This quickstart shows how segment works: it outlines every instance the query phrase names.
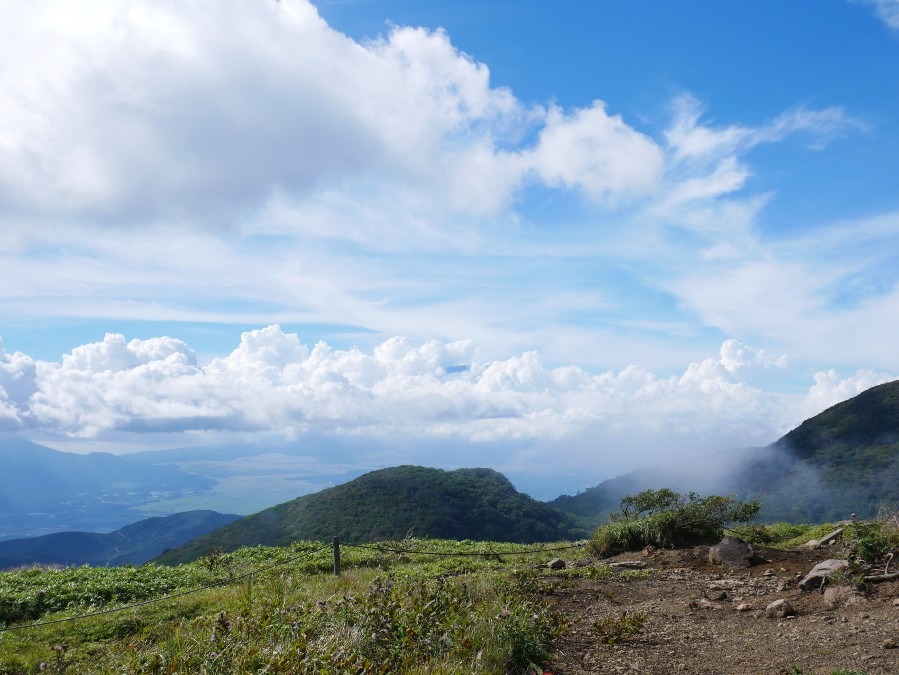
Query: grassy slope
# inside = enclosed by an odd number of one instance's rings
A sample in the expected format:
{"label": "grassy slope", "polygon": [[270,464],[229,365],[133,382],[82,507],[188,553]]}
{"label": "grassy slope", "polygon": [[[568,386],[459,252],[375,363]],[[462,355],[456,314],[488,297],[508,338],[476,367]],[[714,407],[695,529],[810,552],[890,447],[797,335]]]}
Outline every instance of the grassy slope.
{"label": "grassy slope", "polygon": [[[406,540],[395,545],[453,555],[435,556],[412,553],[403,556],[366,549],[343,547],[344,574],[335,578],[330,572],[332,551],[314,542],[298,542],[288,548],[251,548],[177,567],[149,565],[138,568],[74,568],[67,570],[32,570],[0,574],[0,623],[56,619],[200,586],[218,580],[236,580],[224,586],[116,613],[0,634],[0,673],[37,672],[40,662],[48,663],[47,672],[105,673],[110,672],[276,672],[285,673],[324,672],[493,673],[520,670],[543,657],[561,624],[535,591],[536,563],[544,564],[559,553],[552,550],[516,555],[467,557],[458,553],[520,553],[540,546],[494,543]],[[243,574],[268,567],[249,578]],[[53,647],[67,645],[64,652]]]}
{"label": "grassy slope", "polygon": [[168,564],[191,561],[215,549],[230,551],[242,546],[265,545],[286,545],[293,541],[305,539],[330,540],[334,535],[349,543],[402,538],[411,532],[418,536],[442,538],[519,542],[554,541],[583,537],[588,532],[577,527],[570,517],[517,491],[503,475],[489,469],[461,469],[452,471],[412,466],[403,466],[371,472],[347,483],[264,510],[163,554],[158,561]]}
{"label": "grassy slope", "polygon": [[835,502],[860,515],[870,516],[880,504],[899,504],[899,380],[874,387],[849,400],[836,405],[800,425],[775,444],[798,457],[802,462],[820,468],[822,482],[833,488],[832,495]]}

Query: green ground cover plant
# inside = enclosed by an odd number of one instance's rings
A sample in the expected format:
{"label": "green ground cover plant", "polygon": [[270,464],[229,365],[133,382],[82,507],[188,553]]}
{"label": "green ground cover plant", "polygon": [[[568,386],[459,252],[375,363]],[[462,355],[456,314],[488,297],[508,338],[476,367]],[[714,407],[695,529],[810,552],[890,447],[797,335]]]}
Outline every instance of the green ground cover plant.
{"label": "green ground cover plant", "polygon": [[816,525],[806,525],[781,523],[735,526],[728,529],[750,543],[775,548],[787,548],[804,544],[812,540],[818,540],[832,532],[839,527],[844,527],[843,538],[852,548],[854,552],[853,558],[861,563],[873,564],[888,553],[899,551],[899,508],[882,506],[874,518],[867,520],[854,520],[847,523],[827,523]]}
{"label": "green ground cover plant", "polygon": [[593,626],[599,644],[610,646],[632,637],[640,632],[649,619],[649,614],[641,612],[632,614],[624,613],[619,618],[608,617],[596,620]]}

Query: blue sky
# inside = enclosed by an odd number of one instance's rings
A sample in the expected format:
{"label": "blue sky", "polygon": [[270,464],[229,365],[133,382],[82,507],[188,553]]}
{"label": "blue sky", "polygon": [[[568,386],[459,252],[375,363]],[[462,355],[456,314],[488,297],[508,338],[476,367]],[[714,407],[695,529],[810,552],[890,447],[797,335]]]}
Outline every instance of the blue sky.
{"label": "blue sky", "polygon": [[235,441],[294,442],[307,436],[423,448],[391,459],[443,466],[480,447],[488,465],[516,472],[558,466],[599,475],[688,453],[770,442],[812,414],[899,373],[899,50],[899,1],[520,3],[243,0],[124,4],[95,1],[72,4],[45,2],[3,6],[0,33],[0,427],[61,448],[119,450]]}

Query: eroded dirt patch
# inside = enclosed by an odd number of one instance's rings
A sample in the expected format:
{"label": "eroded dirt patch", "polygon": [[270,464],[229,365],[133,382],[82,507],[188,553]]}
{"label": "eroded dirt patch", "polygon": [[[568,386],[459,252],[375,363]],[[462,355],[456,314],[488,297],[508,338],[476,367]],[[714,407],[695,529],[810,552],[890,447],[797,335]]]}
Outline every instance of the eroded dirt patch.
{"label": "eroded dirt patch", "polygon": [[[899,642],[899,606],[892,604],[899,594],[899,581],[870,585],[855,605],[829,609],[821,592],[801,591],[795,583],[818,562],[830,556],[826,551],[781,551],[761,549],[758,553],[772,562],[729,573],[708,563],[706,546],[678,551],[662,551],[648,557],[630,553],[610,560],[645,561],[653,572],[647,578],[607,579],[552,578],[545,580],[544,593],[570,622],[547,668],[556,675],[576,675],[586,673],[660,673],[726,674],[793,673],[796,667],[804,674],[830,675],[835,668],[872,674],[899,673],[899,649],[883,647],[891,641]],[[642,631],[610,645],[599,637],[594,624],[605,618],[619,619],[624,613],[648,615]],[[778,620],[765,617],[765,606],[779,598],[787,599],[796,610],[797,616]]]}

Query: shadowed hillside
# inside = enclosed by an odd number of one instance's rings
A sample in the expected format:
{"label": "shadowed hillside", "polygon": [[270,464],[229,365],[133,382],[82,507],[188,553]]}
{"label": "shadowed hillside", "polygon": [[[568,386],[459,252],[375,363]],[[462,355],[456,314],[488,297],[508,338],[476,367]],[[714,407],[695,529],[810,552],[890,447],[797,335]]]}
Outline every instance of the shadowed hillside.
{"label": "shadowed hillside", "polygon": [[490,469],[460,469],[452,471],[413,466],[401,466],[372,472],[345,484],[307,495],[247,517],[162,555],[158,561],[168,563],[189,561],[217,549],[228,551],[244,546],[263,545],[285,545],[301,539],[328,540],[335,535],[347,542],[367,542],[402,538],[411,532],[420,537],[521,542],[553,541],[583,537],[587,533],[576,526],[571,517],[518,491],[502,474]]}

